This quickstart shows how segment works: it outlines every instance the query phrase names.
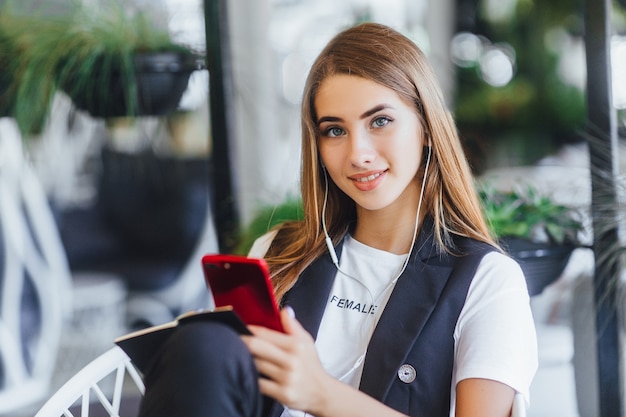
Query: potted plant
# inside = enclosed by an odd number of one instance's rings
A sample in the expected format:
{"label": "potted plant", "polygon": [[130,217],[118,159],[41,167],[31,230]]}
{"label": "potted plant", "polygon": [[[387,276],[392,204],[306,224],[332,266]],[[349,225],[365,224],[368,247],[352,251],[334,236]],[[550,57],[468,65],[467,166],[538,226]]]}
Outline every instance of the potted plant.
{"label": "potted plant", "polygon": [[548,196],[540,194],[533,186],[521,187],[504,192],[488,186],[478,188],[485,215],[492,232],[502,246],[520,265],[526,277],[530,295],[539,294],[545,287],[561,275],[574,249],[581,246],[578,236],[583,227],[579,212],[574,208],[557,203]]}
{"label": "potted plant", "polygon": [[[537,295],[548,285],[561,275],[574,249],[582,246],[577,235],[584,229],[577,209],[557,203],[548,196],[540,194],[534,187],[518,188],[508,191],[502,191],[483,184],[478,190],[485,216],[492,233],[506,252],[519,263],[526,277],[530,295]],[[303,215],[300,198],[291,197],[278,205],[263,206],[247,227],[242,230],[236,252],[240,254],[246,254],[256,238],[267,232],[272,226],[288,220],[301,219]]]}
{"label": "potted plant", "polygon": [[[565,268],[574,249],[582,246],[578,237],[583,229],[580,213],[575,209],[556,202],[548,196],[542,194],[535,188],[529,185],[524,188],[519,187],[508,191],[500,190],[485,184],[478,187],[478,192],[483,208],[484,214],[492,233],[506,252],[521,265],[528,284],[528,290],[531,295],[537,295],[549,284],[558,278]],[[246,254],[256,238],[267,232],[270,228],[284,221],[303,219],[302,204],[299,198],[290,197],[280,204],[261,207],[250,223],[241,231],[236,252],[240,254]]]}
{"label": "potted plant", "polygon": [[62,47],[57,48],[56,71],[60,88],[70,96],[77,107],[87,111],[94,117],[149,116],[165,115],[175,110],[186,87],[191,73],[203,67],[200,57],[189,48],[174,42],[165,28],[161,28],[150,19],[148,14],[142,11],[131,13],[122,4],[114,3],[93,10],[85,6],[78,9],[73,13],[71,22],[59,42]]}
{"label": "potted plant", "polygon": [[168,114],[176,109],[192,72],[203,67],[201,57],[189,47],[175,43],[166,28],[158,26],[145,11],[132,11],[121,3],[113,2],[101,5],[79,5],[59,13],[19,12],[10,1],[0,6],[0,88],[5,88],[0,109],[16,118],[22,132],[26,134],[38,133],[46,121],[54,95],[59,90],[65,92],[77,107],[88,112],[93,117],[107,118],[125,116],[154,116]]}
{"label": "potted plant", "polygon": [[240,231],[237,247],[235,249],[235,254],[246,255],[249,251],[256,239],[266,233],[273,227],[286,221],[295,220],[302,220],[304,215],[301,199],[298,197],[288,197],[285,201],[278,205],[268,205],[261,207],[248,225]]}
{"label": "potted plant", "polygon": [[113,2],[95,9],[85,6],[79,8],[73,13],[72,22],[62,36],[56,67],[56,71],[61,89],[68,94],[79,108],[86,110],[93,116],[104,118],[126,116],[164,115],[175,110],[188,82],[190,74],[202,66],[199,56],[190,49],[173,41],[167,29],[160,27],[146,12],[140,11],[131,14],[122,4]]}
{"label": "potted plant", "polygon": [[42,128],[48,113],[54,90],[54,78],[43,64],[45,60],[37,58],[33,53],[35,44],[43,50],[49,50],[50,44],[48,39],[37,35],[38,31],[50,33],[61,28],[63,23],[53,18],[39,18],[34,14],[18,13],[11,2],[5,2],[0,9],[0,115],[5,116],[10,116],[15,118],[23,134],[34,134],[39,132]]}

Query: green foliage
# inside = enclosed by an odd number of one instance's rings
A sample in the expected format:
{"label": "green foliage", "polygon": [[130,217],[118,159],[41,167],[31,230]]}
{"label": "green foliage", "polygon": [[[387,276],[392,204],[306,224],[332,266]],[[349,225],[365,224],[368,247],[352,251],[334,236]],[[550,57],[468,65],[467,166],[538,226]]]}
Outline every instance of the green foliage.
{"label": "green foliage", "polygon": [[50,33],[61,29],[64,25],[53,16],[45,18],[18,12],[13,7],[12,2],[7,2],[0,10],[0,68],[5,84],[0,105],[3,113],[15,117],[22,131],[29,134],[38,133],[43,126],[51,103],[55,82],[45,67],[46,56],[38,57],[35,51],[40,50],[50,54],[54,39],[46,37],[38,38],[38,32]]}
{"label": "green foliage", "polygon": [[478,126],[486,130],[495,130],[509,128],[524,128],[533,123],[534,117],[528,110],[536,103],[537,90],[535,86],[526,79],[519,78],[502,87],[494,87],[487,84],[482,85],[471,92],[467,92],[458,100],[455,111],[456,120],[465,126]]}
{"label": "green foliage", "polygon": [[[483,79],[480,59],[470,66],[457,68],[457,79],[454,111],[459,131],[464,140],[475,173],[489,167],[496,158],[503,158],[503,153],[511,152],[505,156],[516,159],[516,163],[527,165],[552,152],[563,143],[580,141],[580,134],[586,119],[584,92],[580,88],[561,78],[560,61],[565,52],[559,40],[568,39],[572,41],[581,39],[580,3],[575,0],[538,1],[533,0],[518,1],[515,11],[509,18],[499,21],[490,21],[486,12],[487,2],[479,0],[476,17],[471,27],[462,28],[480,36],[482,48],[503,47],[514,63],[512,78],[508,84],[503,86],[493,86]],[[514,138],[523,136],[525,148],[535,150],[522,153],[515,152],[517,144],[506,146]],[[502,152],[493,152],[495,146]]]}
{"label": "green foliage", "polygon": [[[578,234],[583,228],[578,211],[570,207],[556,203],[548,196],[540,194],[534,187],[528,186],[510,191],[501,191],[487,185],[478,186],[478,192],[489,227],[496,238],[509,237],[518,237],[537,242],[550,242],[554,244],[579,244]],[[266,233],[273,227],[286,221],[303,219],[302,203],[299,197],[290,197],[280,204],[263,206],[258,212],[248,226],[241,231],[238,244],[235,253],[246,255],[256,239]]]}
{"label": "green foliage", "polygon": [[555,244],[578,243],[578,232],[582,230],[582,224],[576,210],[570,207],[555,203],[550,197],[540,194],[532,185],[524,189],[508,191],[500,191],[488,186],[479,188],[479,193],[483,206],[485,216],[495,237],[519,237],[535,241],[547,241]]}
{"label": "green foliage", "polygon": [[96,99],[110,95],[111,79],[119,80],[123,83],[129,117],[136,114],[136,85],[133,55],[137,52],[154,52],[173,51],[193,55],[189,49],[173,42],[168,31],[154,23],[145,11],[130,12],[122,2],[111,1],[101,5],[85,5],[76,3],[72,9],[64,13],[52,15],[35,11],[18,12],[10,1],[0,5],[0,73],[10,81],[7,94],[0,104],[15,117],[22,132],[28,135],[37,133],[41,130],[49,112],[52,99],[56,90],[63,90],[69,94],[86,92]]}
{"label": "green foliage", "polygon": [[145,12],[129,13],[122,5],[114,2],[108,4],[106,8],[100,7],[96,11],[80,8],[71,19],[73,23],[63,35],[62,41],[68,53],[61,52],[58,57],[58,75],[61,86],[71,96],[85,92],[90,92],[94,100],[104,100],[108,97],[112,79],[120,79],[125,87],[124,91],[129,116],[135,115],[137,111],[135,67],[133,57],[137,53],[172,51],[190,53],[187,49],[173,42],[166,29],[154,24]]}
{"label": "green foliage", "polygon": [[304,215],[300,198],[294,197],[290,197],[282,204],[265,206],[261,208],[251,222],[241,233],[239,241],[235,253],[244,255],[247,254],[256,239],[269,231],[273,227],[288,220],[302,220]]}

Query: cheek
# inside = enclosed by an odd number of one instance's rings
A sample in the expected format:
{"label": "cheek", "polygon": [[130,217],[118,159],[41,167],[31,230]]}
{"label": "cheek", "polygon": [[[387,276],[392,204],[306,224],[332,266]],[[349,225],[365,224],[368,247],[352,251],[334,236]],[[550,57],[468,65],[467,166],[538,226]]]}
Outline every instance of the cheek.
{"label": "cheek", "polygon": [[422,159],[424,156],[420,146],[416,146],[414,141],[414,143],[407,144],[407,146],[400,148],[396,153],[396,160],[402,168],[401,169],[406,173],[404,174],[410,176],[415,177],[419,171],[422,164]]}
{"label": "cheek", "polygon": [[339,153],[337,149],[331,149],[331,147],[327,145],[320,143],[318,147],[319,156],[326,169],[333,169],[337,165],[337,161],[339,158]]}
{"label": "cheek", "polygon": [[338,185],[338,181],[342,177],[341,173],[342,169],[342,165],[341,158],[338,151],[334,149],[325,148],[322,146],[318,148],[319,150],[319,156],[324,166],[325,170],[325,175],[327,176],[328,180]]}
{"label": "cheek", "polygon": [[406,133],[401,137],[405,138],[404,146],[401,146],[402,150],[399,154],[401,158],[405,158],[405,160],[408,165],[412,165],[416,164],[419,169],[422,160],[424,157],[424,144],[427,142],[422,133],[419,129],[407,129]]}

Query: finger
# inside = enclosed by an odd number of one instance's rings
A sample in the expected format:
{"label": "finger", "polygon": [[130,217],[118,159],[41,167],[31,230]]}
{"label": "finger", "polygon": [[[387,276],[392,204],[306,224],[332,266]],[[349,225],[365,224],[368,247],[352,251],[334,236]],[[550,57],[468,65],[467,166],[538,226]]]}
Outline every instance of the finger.
{"label": "finger", "polygon": [[[298,331],[300,329],[304,330],[295,317],[295,312],[291,306],[285,306],[280,313],[280,319],[286,334],[293,334],[294,331]],[[273,332],[280,334],[284,333],[273,331],[267,328],[261,326],[249,325],[248,328],[254,335],[269,334]]]}
{"label": "finger", "polygon": [[267,340],[260,336],[242,336],[242,340],[252,355],[255,359],[264,360],[272,363],[279,367],[284,367],[286,349],[277,344],[271,340]]}
{"label": "finger", "polygon": [[261,393],[265,395],[275,399],[280,402],[281,402],[282,391],[283,387],[279,384],[270,379],[261,377],[258,381],[259,388]]}
{"label": "finger", "polygon": [[258,358],[254,358],[254,362],[258,372],[261,377],[280,383],[284,382],[287,374],[283,368],[273,362]]}
{"label": "finger", "polygon": [[258,380],[259,388],[262,393],[274,399],[280,403],[285,405],[289,404],[290,407],[295,408],[302,408],[297,405],[303,405],[307,403],[302,398],[308,398],[308,394],[302,392],[301,388],[297,388],[294,384],[285,383],[285,381],[281,381],[265,378],[262,375]]}
{"label": "finger", "polygon": [[298,330],[299,323],[295,317],[295,312],[291,306],[287,305],[282,309],[280,313],[281,317],[281,322],[285,331],[285,333],[290,334],[295,334]]}
{"label": "finger", "polygon": [[277,346],[283,349],[288,349],[293,342],[293,336],[299,336],[303,333],[297,329],[301,329],[306,333],[304,330],[294,318],[290,319],[287,313],[281,313],[281,319],[285,328],[285,333],[273,330],[265,327],[250,325],[249,329],[253,335]]}

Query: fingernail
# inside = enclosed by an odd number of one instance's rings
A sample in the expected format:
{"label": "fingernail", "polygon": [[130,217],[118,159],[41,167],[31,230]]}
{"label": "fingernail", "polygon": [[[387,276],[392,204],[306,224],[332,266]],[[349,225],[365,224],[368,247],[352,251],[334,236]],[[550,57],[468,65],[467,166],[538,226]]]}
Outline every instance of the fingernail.
{"label": "fingernail", "polygon": [[290,317],[295,318],[295,312],[293,308],[290,306],[288,305],[284,307],[289,315]]}

